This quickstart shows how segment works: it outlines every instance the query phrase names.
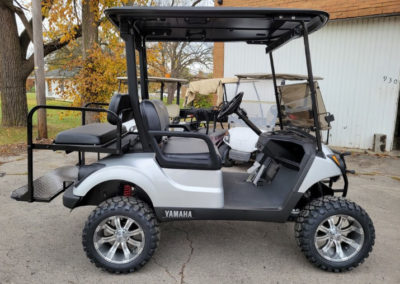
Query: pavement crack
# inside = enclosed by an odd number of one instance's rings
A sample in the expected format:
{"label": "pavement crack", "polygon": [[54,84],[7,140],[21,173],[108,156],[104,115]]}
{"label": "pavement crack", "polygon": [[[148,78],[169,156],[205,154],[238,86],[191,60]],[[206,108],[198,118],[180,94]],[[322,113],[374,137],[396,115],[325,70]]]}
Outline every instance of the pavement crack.
{"label": "pavement crack", "polygon": [[164,269],[164,270],[170,277],[174,279],[176,283],[180,283],[179,282],[169,271],[168,268],[158,263],[156,259],[154,257],[152,258],[155,264]]}
{"label": "pavement crack", "polygon": [[192,257],[194,251],[193,242],[194,241],[189,238],[189,233],[193,230],[188,231],[174,227],[172,224],[173,223],[170,223],[171,227],[177,230],[185,233],[186,237],[187,240],[189,241],[190,253],[185,263],[182,264],[181,270],[179,274],[181,275],[181,280],[180,284],[186,283],[184,282],[185,274],[184,274],[186,266],[190,261]]}

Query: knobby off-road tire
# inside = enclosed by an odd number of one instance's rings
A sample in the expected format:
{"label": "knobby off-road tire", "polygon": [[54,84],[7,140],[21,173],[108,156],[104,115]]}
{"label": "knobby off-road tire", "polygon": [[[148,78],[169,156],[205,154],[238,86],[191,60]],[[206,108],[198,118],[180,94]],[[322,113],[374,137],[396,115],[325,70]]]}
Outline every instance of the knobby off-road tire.
{"label": "knobby off-road tire", "polygon": [[[117,274],[134,272],[144,266],[152,257],[159,243],[160,237],[160,233],[154,212],[148,205],[139,199],[131,197],[114,197],[103,202],[91,213],[87,221],[83,230],[82,240],[83,248],[91,262],[104,271]],[[116,246],[116,251],[111,259],[105,259],[109,256],[106,252]],[[113,238],[113,236],[117,236],[110,243],[102,242],[101,246],[96,240]],[[132,254],[128,258],[125,254],[127,247]],[[139,244],[144,241],[144,245],[135,247],[130,243]],[[100,250],[102,245],[106,245],[104,254]],[[97,236],[107,231],[107,236]],[[120,220],[118,222],[119,226],[116,225],[116,219]],[[121,258],[113,260],[117,255]],[[142,237],[138,242],[135,238]],[[128,221],[133,223],[127,226]],[[98,229],[107,227],[109,229]],[[127,235],[122,234],[123,230]],[[121,243],[125,240],[125,245]],[[129,229],[124,230],[125,226]],[[131,237],[128,233],[133,234]],[[117,232],[121,232],[120,236]],[[119,240],[119,244],[115,245]],[[132,253],[136,250],[136,254]]]}
{"label": "knobby off-road tire", "polygon": [[[362,264],[372,250],[375,239],[375,230],[372,222],[369,216],[361,207],[347,199],[340,197],[325,197],[313,200],[304,208],[296,220],[295,227],[295,238],[301,250],[308,260],[320,268],[332,272],[340,272],[349,271],[357,267]],[[353,239],[351,245],[349,245],[349,239]],[[325,254],[324,248],[329,249]],[[336,241],[340,246],[336,246]]]}

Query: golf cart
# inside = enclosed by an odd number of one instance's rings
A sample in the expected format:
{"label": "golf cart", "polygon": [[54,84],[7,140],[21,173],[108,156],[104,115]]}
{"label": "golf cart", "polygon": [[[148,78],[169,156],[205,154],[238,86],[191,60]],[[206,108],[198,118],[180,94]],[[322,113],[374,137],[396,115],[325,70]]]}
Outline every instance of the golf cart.
{"label": "golf cart", "polygon": [[[208,79],[191,82],[190,83],[186,91],[184,107],[189,107],[191,104],[192,108],[197,96],[202,96],[212,94],[216,94],[217,98],[216,106],[209,108],[203,108],[197,112],[195,117],[197,124],[193,124],[198,131],[207,134],[215,145],[219,148],[223,144],[222,141],[228,130],[224,129],[223,122],[228,122],[228,117],[223,117],[218,119],[218,115],[221,108],[227,101],[226,85],[231,84],[238,84],[238,78],[214,78],[212,79]],[[209,126],[210,122],[214,122],[212,131]],[[217,124],[219,121],[221,129],[217,129]],[[203,122],[204,127],[200,129],[200,124]]]}
{"label": "golf cart", "polygon": [[[189,220],[233,220],[275,222],[285,223],[291,216],[295,217],[295,239],[307,259],[322,269],[337,272],[347,271],[359,266],[373,249],[375,234],[373,223],[367,213],[358,205],[346,198],[349,183],[346,174],[353,172],[346,169],[345,156],[350,154],[335,152],[321,143],[315,86],[310,84],[311,111],[315,137],[300,129],[284,128],[272,53],[290,40],[300,38],[304,41],[308,80],[314,83],[309,47],[309,34],[321,29],[328,22],[329,14],[322,11],[290,9],[250,8],[137,7],[128,6],[108,9],[104,12],[118,30],[126,45],[126,53],[129,93],[110,103],[111,109],[105,110],[117,128],[116,137],[93,145],[92,140],[100,139],[95,133],[88,137],[76,132],[51,145],[32,144],[32,115],[38,108],[50,108],[50,106],[37,106],[28,114],[28,186],[12,192],[12,198],[22,201],[49,201],[63,191],[63,204],[71,209],[87,205],[97,206],[88,218],[83,230],[82,243],[87,256],[99,268],[114,273],[125,273],[137,271],[152,258],[160,239],[159,222]],[[146,41],[230,42],[234,41],[265,45],[270,58],[281,130],[264,133],[251,122],[240,106],[244,93],[237,94],[219,113],[219,118],[235,113],[258,135],[257,148],[260,152],[256,159],[261,166],[250,173],[260,182],[247,182],[249,173],[221,172],[221,159],[209,137],[202,133],[186,131],[169,131],[170,126],[166,106],[160,100],[149,100],[146,83],[142,85],[140,103],[137,85],[137,69],[135,51],[139,52],[140,78],[147,78]],[[93,164],[59,169],[33,181],[32,149],[41,149],[106,153],[111,154]],[[137,132],[122,132],[120,110],[130,108],[137,127]],[[344,183],[342,189],[333,186],[341,177]],[[88,111],[83,108],[68,108],[77,111]],[[67,141],[79,139],[79,143]]]}
{"label": "golf cart", "polygon": [[[273,86],[273,79],[272,74],[255,73],[253,74],[240,74],[236,75],[238,79],[236,86],[230,85],[226,86],[229,94],[236,94],[242,90],[245,94],[241,107],[246,110],[249,120],[259,128],[262,132],[273,131],[275,127],[278,113]],[[228,119],[230,128],[227,135],[224,138],[224,145],[219,148],[224,166],[229,167],[233,165],[236,161],[247,162],[251,159],[255,159],[258,153],[256,146],[258,135],[241,119],[235,114],[231,114]],[[307,75],[289,74],[275,74],[276,79],[280,81],[280,86],[277,86],[281,103],[282,105],[282,99],[287,102],[290,100],[295,101],[308,93],[306,89],[308,76]],[[315,82],[318,105],[318,115],[324,114],[330,118],[330,113],[326,112],[318,84],[319,83]],[[320,130],[326,130],[330,129],[330,125],[323,124]],[[284,123],[290,121],[290,115],[283,118]],[[301,82],[300,84],[288,86],[292,81]],[[314,75],[314,81],[324,79]],[[313,125],[311,122],[306,130],[312,129]],[[312,113],[307,113],[310,117],[312,117]],[[286,92],[283,97],[282,92]]]}

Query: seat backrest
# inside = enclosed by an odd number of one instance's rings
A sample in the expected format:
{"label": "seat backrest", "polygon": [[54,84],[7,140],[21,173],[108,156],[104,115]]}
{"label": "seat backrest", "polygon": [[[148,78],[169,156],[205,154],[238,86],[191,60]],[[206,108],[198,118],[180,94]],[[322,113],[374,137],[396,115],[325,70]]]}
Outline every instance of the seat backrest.
{"label": "seat backrest", "polygon": [[[147,126],[149,131],[167,131],[169,128],[169,120],[168,111],[166,107],[162,101],[158,100],[143,100],[140,105],[140,109],[144,122]],[[157,140],[158,143],[161,142],[162,137],[158,137]]]}
{"label": "seat backrest", "polygon": [[[125,122],[133,119],[133,114],[132,110],[121,113],[122,111],[127,109],[131,109],[131,105],[129,95],[127,94],[115,94],[111,99],[108,109],[113,112],[117,114],[121,119],[123,123]],[[117,118],[111,114],[107,113],[107,119],[110,124],[116,125],[117,123]]]}

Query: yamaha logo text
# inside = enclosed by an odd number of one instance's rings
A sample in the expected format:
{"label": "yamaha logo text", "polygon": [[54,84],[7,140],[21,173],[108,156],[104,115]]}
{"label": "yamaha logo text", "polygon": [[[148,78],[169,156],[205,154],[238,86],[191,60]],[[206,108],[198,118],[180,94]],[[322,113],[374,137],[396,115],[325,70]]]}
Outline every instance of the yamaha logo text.
{"label": "yamaha logo text", "polygon": [[192,211],[188,211],[172,210],[165,210],[165,217],[168,218],[193,218],[192,213]]}

